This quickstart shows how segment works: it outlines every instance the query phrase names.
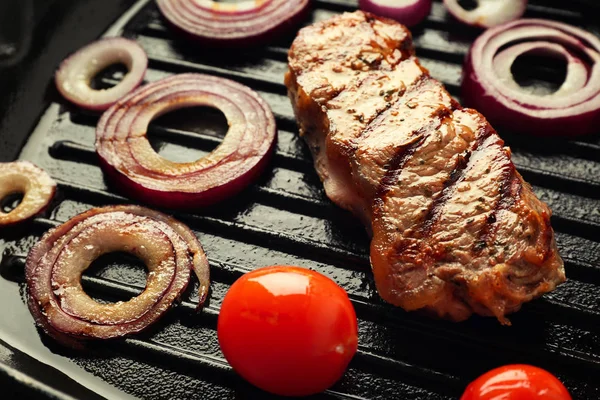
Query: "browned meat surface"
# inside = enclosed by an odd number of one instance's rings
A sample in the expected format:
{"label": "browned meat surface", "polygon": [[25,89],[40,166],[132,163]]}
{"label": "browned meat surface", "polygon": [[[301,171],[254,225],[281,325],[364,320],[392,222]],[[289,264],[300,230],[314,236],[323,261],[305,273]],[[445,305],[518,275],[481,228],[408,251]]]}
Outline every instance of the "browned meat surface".
{"label": "browned meat surface", "polygon": [[472,313],[495,316],[503,323],[507,323],[506,314],[517,311],[523,303],[552,290],[565,279],[563,263],[558,254],[550,222],[551,210],[533,194],[512,163],[510,151],[484,117],[475,110],[463,108],[454,101],[442,85],[430,76],[415,57],[410,32],[400,24],[361,12],[344,14],[302,29],[291,47],[286,82],[300,128],[312,151],[317,171],[331,200],[356,214],[372,233],[371,262],[379,293],[387,301],[408,310],[423,310],[457,321],[467,319]]}

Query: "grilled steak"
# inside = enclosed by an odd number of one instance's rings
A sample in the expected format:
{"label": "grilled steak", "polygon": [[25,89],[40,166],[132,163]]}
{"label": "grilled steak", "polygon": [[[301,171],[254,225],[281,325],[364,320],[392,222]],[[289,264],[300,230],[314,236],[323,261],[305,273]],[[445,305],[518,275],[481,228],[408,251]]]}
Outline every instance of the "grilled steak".
{"label": "grilled steak", "polygon": [[551,210],[538,199],[513,166],[510,151],[484,117],[475,110],[462,108],[419,62],[415,55],[410,32],[398,23],[361,12],[343,14],[302,29],[291,47],[286,82],[302,135],[306,139],[313,155],[316,169],[331,200],[359,217],[372,234],[371,261],[378,291],[384,300],[408,310],[424,310],[455,321],[465,320],[473,313],[496,316],[501,323],[509,324],[505,314],[517,311],[523,303],[552,290],[565,279],[563,263],[558,254],[550,222]]}

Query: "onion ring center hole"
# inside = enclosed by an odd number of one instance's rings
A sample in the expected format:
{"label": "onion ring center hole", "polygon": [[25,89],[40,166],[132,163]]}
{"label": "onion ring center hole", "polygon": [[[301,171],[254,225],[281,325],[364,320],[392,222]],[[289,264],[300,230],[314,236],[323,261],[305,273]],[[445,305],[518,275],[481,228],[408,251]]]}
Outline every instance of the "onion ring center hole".
{"label": "onion ring center hole", "polygon": [[121,63],[116,63],[108,66],[100,71],[91,79],[90,83],[90,87],[94,90],[104,90],[109,89],[115,86],[123,80],[125,76],[129,73],[129,70],[125,64]]}
{"label": "onion ring center hole", "polygon": [[7,214],[15,210],[19,205],[22,201],[24,197],[24,193],[20,192],[14,192],[16,193],[11,193],[6,196],[0,200],[0,209],[3,213]]}
{"label": "onion ring center hole", "polygon": [[126,282],[127,284],[135,286],[135,293],[123,292],[119,292],[109,289],[98,289],[94,284],[86,284],[86,280],[82,280],[82,286],[88,295],[96,301],[103,304],[121,301],[127,301],[139,295],[143,292],[147,279],[147,269],[144,262],[132,254],[125,252],[113,252],[102,255],[92,262],[88,268],[84,271],[83,276],[94,277],[98,277],[118,282]]}
{"label": "onion ring center hole", "polygon": [[219,110],[213,107],[203,106],[190,106],[171,111],[152,121],[148,126],[147,136],[152,148],[162,157],[170,161],[180,163],[196,161],[210,153],[221,143],[229,128],[225,115]]}
{"label": "onion ring center hole", "polygon": [[542,55],[524,54],[517,57],[511,68],[511,72],[515,81],[525,92],[540,96],[549,95],[557,91],[565,80],[567,73],[567,61],[562,57],[555,57]]}
{"label": "onion ring center hole", "polygon": [[477,0],[458,0],[458,3],[461,7],[467,11],[470,11],[475,9],[479,7],[479,1]]}

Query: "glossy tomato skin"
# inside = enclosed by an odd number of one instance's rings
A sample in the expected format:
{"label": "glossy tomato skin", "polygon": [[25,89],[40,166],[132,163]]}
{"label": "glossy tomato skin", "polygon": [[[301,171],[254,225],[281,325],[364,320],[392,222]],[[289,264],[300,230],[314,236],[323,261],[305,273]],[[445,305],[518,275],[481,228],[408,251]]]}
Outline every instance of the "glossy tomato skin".
{"label": "glossy tomato skin", "polygon": [[345,291],[334,282],[321,274],[299,267],[276,266],[259,269],[245,275],[234,283],[223,301],[218,322],[218,337],[221,348],[227,360],[242,377],[259,388],[275,394],[289,396],[304,396],[324,391],[340,379],[357,349],[357,321],[355,312]]}
{"label": "glossy tomato skin", "polygon": [[540,368],[528,365],[508,365],[490,371],[481,376],[470,384],[461,398],[461,400],[570,400],[572,399],[566,388],[555,376]]}

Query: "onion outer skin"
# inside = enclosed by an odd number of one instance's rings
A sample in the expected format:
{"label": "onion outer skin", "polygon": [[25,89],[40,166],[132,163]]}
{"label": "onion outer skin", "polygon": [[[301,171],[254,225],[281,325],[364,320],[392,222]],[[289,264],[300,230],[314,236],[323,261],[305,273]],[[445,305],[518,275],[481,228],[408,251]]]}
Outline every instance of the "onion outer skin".
{"label": "onion outer skin", "polygon": [[[29,308],[37,324],[47,333],[63,344],[72,347],[81,347],[84,339],[105,339],[116,338],[135,333],[147,328],[171,307],[173,301],[177,300],[187,287],[192,269],[196,274],[200,282],[198,307],[202,307],[207,297],[210,283],[208,260],[194,233],[182,223],[164,214],[138,206],[129,206],[125,205],[92,209],[75,217],[61,225],[47,232],[31,250],[27,258],[25,272],[28,291],[27,295]],[[60,298],[67,290],[74,289],[81,291],[79,280],[81,275],[57,277],[55,273],[64,254],[68,256],[70,251],[82,251],[82,246],[76,247],[80,236],[88,232],[94,233],[94,229],[115,227],[120,224],[136,229],[136,223],[157,230],[177,242],[178,249],[173,251],[185,256],[175,260],[176,264],[175,270],[170,271],[171,280],[159,293],[155,293],[160,297],[154,305],[146,309],[138,310],[142,316],[121,324],[107,321],[119,314],[119,307],[130,302],[101,305],[88,298],[83,300],[97,304],[99,308],[113,307],[114,311],[111,315],[98,313],[94,321],[73,317],[73,311],[64,309]],[[56,288],[57,280],[68,278],[73,282],[70,286]],[[129,249],[125,247],[120,250],[134,252],[140,248]],[[153,288],[149,284],[144,292],[152,292]],[[166,268],[170,269],[169,263],[165,260]],[[114,248],[98,250],[114,251]],[[89,297],[81,292],[79,296]],[[148,282],[152,279],[149,275]]]}
{"label": "onion outer skin", "polygon": [[[580,29],[560,22],[537,19],[521,19],[488,30],[478,37],[469,51],[464,65],[461,91],[464,105],[478,109],[494,125],[504,127],[517,133],[538,136],[574,136],[585,135],[597,132],[600,124],[600,41],[597,37]],[[526,33],[531,29],[529,36],[532,40],[540,41],[550,47],[556,45],[556,41],[570,43],[579,51],[587,51],[596,61],[590,71],[588,80],[585,88],[565,96],[536,96],[516,89],[509,84],[502,84],[494,68],[494,58],[498,53],[499,49],[514,41],[523,41],[519,29]],[[536,37],[536,29],[542,29],[546,37],[554,31],[555,41],[549,41]]]}
{"label": "onion outer skin", "polygon": [[[269,163],[276,143],[276,130],[274,117],[268,105],[253,91],[245,86],[229,80],[200,74],[180,74],[148,84],[120,101],[105,113],[98,124],[96,136],[96,149],[100,157],[102,169],[119,190],[128,196],[154,206],[184,209],[193,209],[213,204],[239,193],[257,178]],[[174,163],[161,157],[151,148],[146,136],[147,125],[155,116],[179,108],[198,105],[212,106],[224,112],[230,128],[221,145],[205,157],[190,163]]]}
{"label": "onion outer skin", "polygon": [[[244,47],[265,44],[275,38],[287,33],[299,25],[307,17],[310,7],[310,0],[261,0],[257,1],[249,0],[239,3],[220,3],[209,0],[157,0],[157,4],[161,12],[170,26],[184,36],[206,46]],[[256,6],[245,7],[252,3]]]}
{"label": "onion outer skin", "polygon": [[44,211],[49,205],[56,192],[56,182],[42,169],[27,161],[17,161],[9,163],[0,163],[0,200],[11,194],[20,192],[24,194],[22,201],[16,208],[9,213],[0,212],[0,227],[13,225],[26,220]]}
{"label": "onion outer skin", "polygon": [[472,10],[467,10],[462,7],[457,0],[443,0],[444,5],[451,15],[464,24],[481,28],[488,28],[500,25],[521,18],[526,10],[527,0],[478,0],[478,6]]}
{"label": "onion outer skin", "polygon": [[406,3],[404,4],[393,5],[394,2],[398,3],[398,1],[382,0],[359,0],[359,8],[364,11],[372,13],[381,16],[393,19],[408,27],[415,26],[421,22],[430,14],[432,6],[432,0],[401,0],[400,3]]}
{"label": "onion outer skin", "polygon": [[[58,90],[66,99],[78,106],[93,111],[103,111],[107,109],[124,96],[140,85],[144,78],[148,63],[147,55],[141,46],[134,41],[119,37],[112,37],[96,41],[82,48],[65,59],[58,68],[55,77],[55,83]],[[90,83],[94,76],[107,67],[117,63],[122,63],[126,65],[129,71],[121,82],[109,89],[95,90],[90,87]]]}

